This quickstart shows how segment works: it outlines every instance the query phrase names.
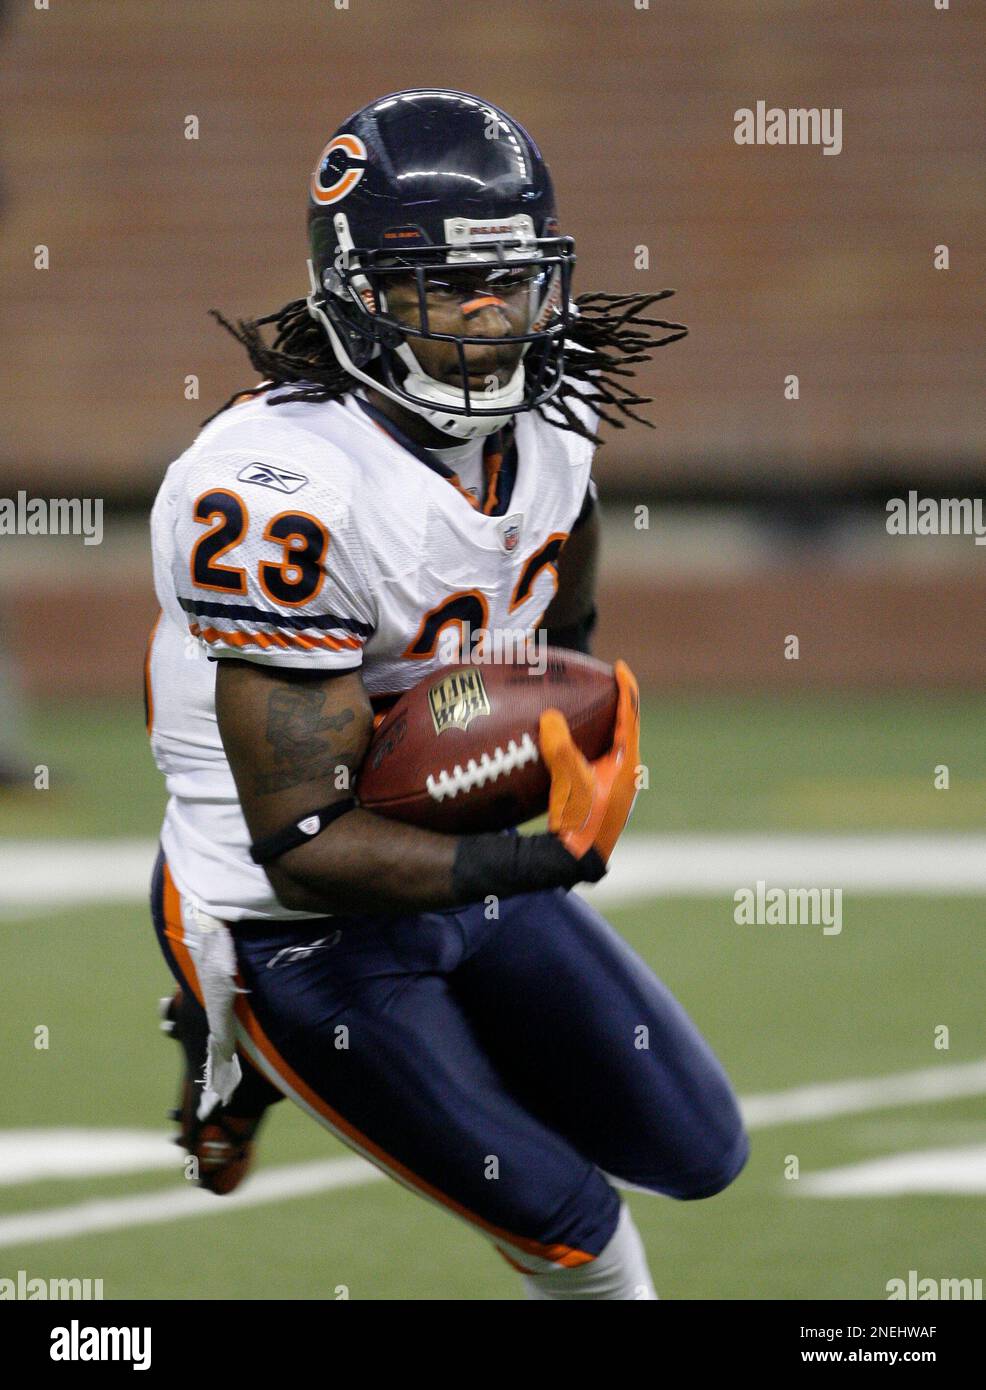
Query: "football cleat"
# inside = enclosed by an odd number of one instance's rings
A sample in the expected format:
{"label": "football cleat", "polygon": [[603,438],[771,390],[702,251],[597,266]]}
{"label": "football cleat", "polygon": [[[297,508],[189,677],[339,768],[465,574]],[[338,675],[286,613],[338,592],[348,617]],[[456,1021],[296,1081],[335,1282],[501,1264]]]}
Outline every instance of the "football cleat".
{"label": "football cleat", "polygon": [[218,1105],[204,1121],[197,1116],[206,1060],[208,1030],[204,1012],[187,1008],[182,988],[177,988],[173,997],[160,1000],[161,1029],[181,1044],[184,1055],[184,1067],[177,1107],[169,1112],[169,1118],[178,1123],[181,1130],[173,1141],[197,1161],[199,1186],[218,1195],[231,1194],[246,1177],[254,1157],[254,1139],[263,1115],[237,1116]]}

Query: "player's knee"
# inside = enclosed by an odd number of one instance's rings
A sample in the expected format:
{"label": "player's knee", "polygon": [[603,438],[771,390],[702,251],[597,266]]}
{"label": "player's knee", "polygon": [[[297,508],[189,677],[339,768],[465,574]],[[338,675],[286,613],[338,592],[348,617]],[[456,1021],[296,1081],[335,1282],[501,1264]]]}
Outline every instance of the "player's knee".
{"label": "player's knee", "polygon": [[698,1200],[711,1197],[722,1191],[736,1179],[745,1166],[749,1156],[750,1148],[749,1137],[739,1117],[730,1144],[712,1165],[707,1163],[690,1174],[687,1179],[676,1184],[669,1194],[677,1200]]}

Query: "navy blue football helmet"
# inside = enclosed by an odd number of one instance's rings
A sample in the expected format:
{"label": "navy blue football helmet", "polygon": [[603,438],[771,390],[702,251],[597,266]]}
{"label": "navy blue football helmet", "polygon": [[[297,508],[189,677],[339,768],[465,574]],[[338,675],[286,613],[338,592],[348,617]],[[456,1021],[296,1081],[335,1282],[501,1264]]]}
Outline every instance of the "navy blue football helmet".
{"label": "navy blue football helmet", "polygon": [[[311,177],[308,221],[311,250],[309,312],[324,327],[340,365],[357,380],[365,381],[454,438],[471,439],[494,432],[517,413],[534,409],[557,393],[565,371],[565,333],[577,311],[569,296],[575,256],[573,238],[560,236],[550,172],[530,135],[505,112],[473,95],[446,89],[411,89],[380,98],[349,117],[325,146]],[[482,289],[471,291],[474,304],[496,303],[497,284],[526,295],[526,332],[498,337],[461,336],[431,331],[426,291],[438,271],[454,282],[449,266],[464,266],[483,277]],[[520,359],[510,379],[493,390],[472,386],[464,347],[496,347],[520,343]],[[426,375],[410,344],[415,338],[456,344],[459,384]],[[396,274],[417,284],[420,327],[411,327],[388,311],[387,283]]]}

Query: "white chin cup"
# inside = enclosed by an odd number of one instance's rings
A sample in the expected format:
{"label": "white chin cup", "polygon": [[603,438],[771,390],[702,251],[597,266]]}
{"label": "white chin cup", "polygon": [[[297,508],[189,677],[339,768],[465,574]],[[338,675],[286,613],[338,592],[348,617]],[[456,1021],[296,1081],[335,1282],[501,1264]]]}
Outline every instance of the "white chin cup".
{"label": "white chin cup", "polygon": [[394,351],[410,370],[401,385],[403,390],[435,404],[430,407],[401,400],[402,404],[441,431],[463,440],[485,437],[504,427],[524,402],[525,368],[521,360],[506,385],[495,391],[479,390],[470,393],[471,404],[482,409],[494,409],[496,414],[477,416],[457,415],[444,408],[448,406],[466,409],[465,391],[449,383],[435,379],[424,373],[410,346],[403,344]]}

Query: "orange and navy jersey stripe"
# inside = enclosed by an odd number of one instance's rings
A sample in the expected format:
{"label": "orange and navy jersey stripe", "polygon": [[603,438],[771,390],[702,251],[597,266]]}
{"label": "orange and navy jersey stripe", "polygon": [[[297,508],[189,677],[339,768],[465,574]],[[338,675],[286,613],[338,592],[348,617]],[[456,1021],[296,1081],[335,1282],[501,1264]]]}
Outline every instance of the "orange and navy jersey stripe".
{"label": "orange and navy jersey stripe", "polygon": [[[284,613],[247,604],[197,600],[179,596],[179,603],[189,619],[189,632],[210,644],[301,651],[360,651],[374,631],[372,627],[355,619],[333,614],[304,615]],[[215,623],[201,620],[214,619]]]}
{"label": "orange and navy jersey stripe", "polygon": [[253,646],[263,650],[274,648],[285,650],[329,650],[333,651],[360,650],[363,644],[357,639],[352,637],[337,639],[328,636],[318,637],[308,637],[298,634],[220,629],[210,626],[203,628],[195,621],[189,624],[189,633],[211,644],[221,644],[237,647]]}

